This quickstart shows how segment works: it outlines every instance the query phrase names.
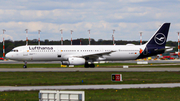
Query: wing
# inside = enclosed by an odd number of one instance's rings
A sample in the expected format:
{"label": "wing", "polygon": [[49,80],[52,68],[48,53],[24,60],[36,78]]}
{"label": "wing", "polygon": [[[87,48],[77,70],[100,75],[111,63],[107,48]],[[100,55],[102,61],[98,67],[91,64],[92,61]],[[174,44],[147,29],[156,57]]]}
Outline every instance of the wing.
{"label": "wing", "polygon": [[107,52],[102,52],[90,53],[78,55],[72,56],[74,57],[85,58],[87,60],[91,60],[96,61],[102,59],[106,59],[102,56],[105,55],[109,55],[113,52],[116,52],[114,51],[111,51]]}

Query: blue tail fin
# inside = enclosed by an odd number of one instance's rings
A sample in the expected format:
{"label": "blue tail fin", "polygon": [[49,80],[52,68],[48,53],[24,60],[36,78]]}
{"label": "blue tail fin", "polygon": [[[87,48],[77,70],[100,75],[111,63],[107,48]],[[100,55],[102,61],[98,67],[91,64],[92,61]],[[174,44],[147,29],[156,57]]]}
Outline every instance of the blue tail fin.
{"label": "blue tail fin", "polygon": [[171,23],[164,23],[157,31],[147,43],[146,42],[147,47],[165,47],[166,43],[166,42],[168,35],[170,24]]}
{"label": "blue tail fin", "polygon": [[143,44],[146,46],[142,53],[141,52],[140,56],[136,59],[143,58],[155,55],[164,53],[165,51],[165,47],[167,39],[170,26],[170,23],[164,23],[155,33],[146,44]]}

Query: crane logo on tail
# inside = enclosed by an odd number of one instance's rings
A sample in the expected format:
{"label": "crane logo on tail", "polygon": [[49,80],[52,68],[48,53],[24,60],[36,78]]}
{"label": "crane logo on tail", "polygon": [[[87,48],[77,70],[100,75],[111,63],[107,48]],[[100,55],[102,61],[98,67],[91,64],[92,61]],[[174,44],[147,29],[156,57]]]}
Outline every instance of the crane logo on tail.
{"label": "crane logo on tail", "polygon": [[161,45],[165,43],[166,39],[165,35],[162,33],[157,33],[154,38],[154,42],[155,40],[156,44]]}

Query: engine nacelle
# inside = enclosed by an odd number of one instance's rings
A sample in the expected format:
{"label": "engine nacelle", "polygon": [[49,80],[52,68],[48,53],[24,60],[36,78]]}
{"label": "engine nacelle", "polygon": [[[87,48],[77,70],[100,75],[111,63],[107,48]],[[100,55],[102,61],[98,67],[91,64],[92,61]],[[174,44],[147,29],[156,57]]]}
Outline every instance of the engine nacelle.
{"label": "engine nacelle", "polygon": [[68,58],[68,61],[64,61],[63,60],[62,65],[84,65],[85,63],[85,59],[83,58]]}

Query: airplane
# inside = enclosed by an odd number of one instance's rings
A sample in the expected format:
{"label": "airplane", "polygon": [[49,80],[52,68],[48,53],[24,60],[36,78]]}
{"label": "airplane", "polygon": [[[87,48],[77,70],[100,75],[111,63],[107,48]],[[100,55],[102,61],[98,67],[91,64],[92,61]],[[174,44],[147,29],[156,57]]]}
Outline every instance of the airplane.
{"label": "airplane", "polygon": [[85,68],[89,68],[89,67],[93,68],[95,67],[94,62],[97,61],[113,61],[130,60],[134,60],[144,58],[155,55],[164,53],[166,51],[166,47],[165,47],[168,34],[170,26],[170,23],[163,23],[160,27],[149,40],[145,44],[141,45],[135,45],[131,44],[123,45],[29,45],[19,46],[12,49],[12,51],[11,51],[6,54],[6,58],[13,60],[21,61],[25,62],[23,68],[27,68],[27,62],[30,61],[61,61],[62,66],[63,65],[84,65]]}

